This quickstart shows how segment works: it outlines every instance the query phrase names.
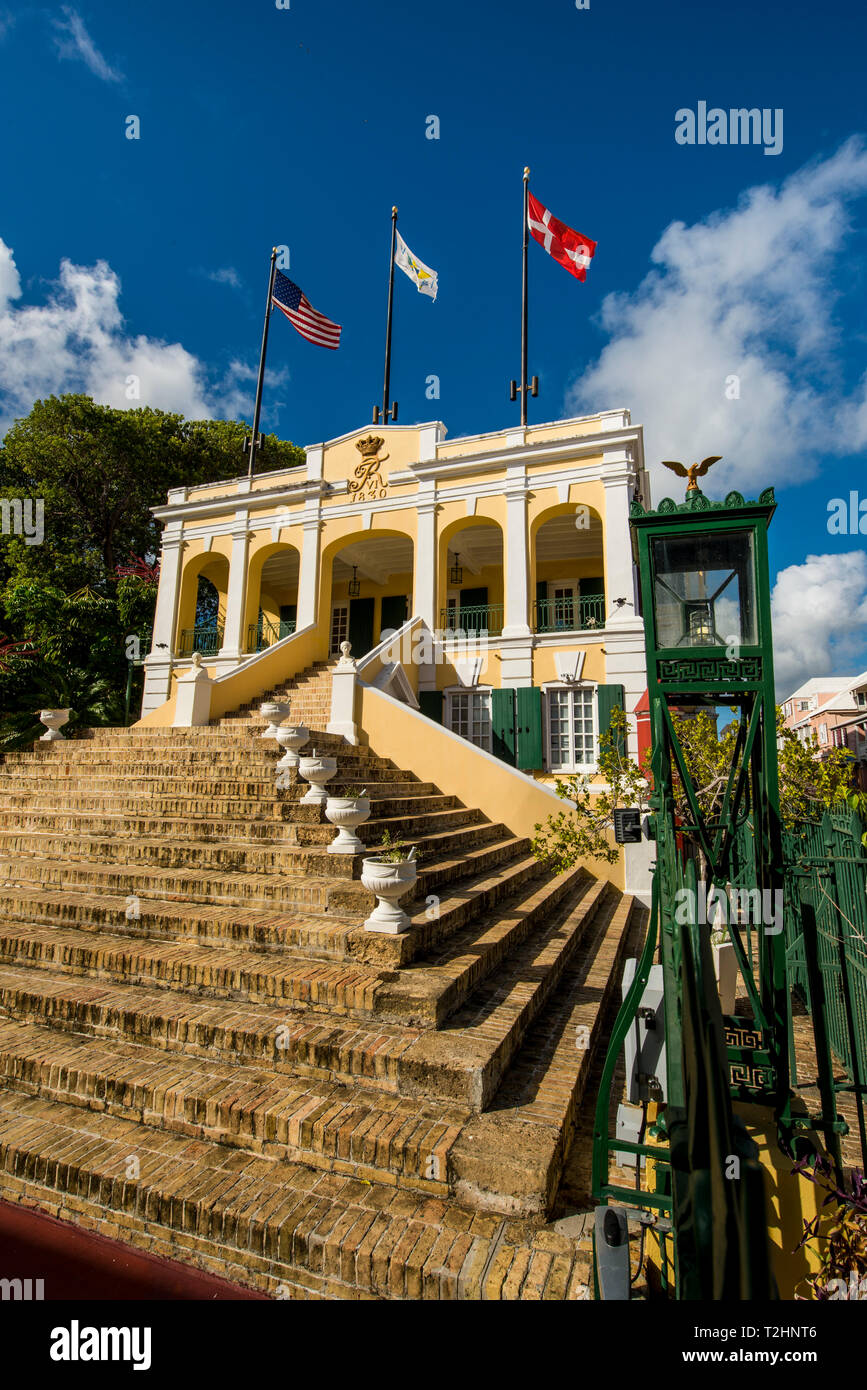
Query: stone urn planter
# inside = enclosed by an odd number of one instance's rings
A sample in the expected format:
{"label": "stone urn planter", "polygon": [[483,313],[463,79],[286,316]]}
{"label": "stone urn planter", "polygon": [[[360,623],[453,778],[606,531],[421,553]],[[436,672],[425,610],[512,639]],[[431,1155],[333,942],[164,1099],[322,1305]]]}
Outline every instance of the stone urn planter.
{"label": "stone urn planter", "polygon": [[315,748],[310,756],[300,756],[298,770],[301,777],[310,783],[309,790],[301,799],[303,804],[325,804],[329,798],[325,785],[337,772],[337,758],[317,755]]}
{"label": "stone urn planter", "polygon": [[739,974],[734,946],[731,940],[711,943],[715,971],[720,997],[722,1013],[726,1015],[734,1014]]}
{"label": "stone urn planter", "polygon": [[288,717],[290,710],[290,702],[281,702],[271,701],[262,703],[259,710],[259,715],[267,721],[267,725],[261,734],[261,738],[276,738],[278,726]]}
{"label": "stone urn planter", "polygon": [[299,762],[299,749],[303,747],[309,742],[310,731],[304,724],[278,727],[274,736],[279,745],[284,751],[283,755],[276,765],[276,769],[278,773],[297,769]]}
{"label": "stone urn planter", "polygon": [[355,797],[345,796],[329,796],[325,808],[326,819],[337,827],[338,835],[327,847],[329,854],[353,854],[363,852],[364,846],[355,832],[358,826],[367,821],[370,815],[370,802],[365,792]]}
{"label": "stone urn planter", "polygon": [[41,736],[40,741],[49,741],[64,740],[65,736],[59,730],[68,722],[71,711],[70,709],[52,709],[39,711],[39,718],[41,723],[46,726],[46,732]]}
{"label": "stone urn planter", "polygon": [[377,905],[363,925],[366,930],[389,934],[397,934],[408,929],[411,921],[398,904],[398,900],[414,885],[417,877],[417,865],[414,858],[394,862],[375,857],[368,857],[362,861],[361,883],[377,896]]}

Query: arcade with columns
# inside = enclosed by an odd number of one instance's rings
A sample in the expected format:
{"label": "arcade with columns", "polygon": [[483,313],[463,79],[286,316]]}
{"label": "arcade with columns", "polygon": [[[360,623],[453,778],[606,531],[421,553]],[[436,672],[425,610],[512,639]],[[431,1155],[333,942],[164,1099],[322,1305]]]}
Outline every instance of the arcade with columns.
{"label": "arcade with columns", "polygon": [[[596,740],[617,704],[632,712],[647,686],[628,517],[634,495],[650,502],[641,431],[624,409],[584,417],[449,440],[443,423],[367,427],[307,449],[304,466],[173,491],[155,514],[164,526],[152,649],[146,660],[142,718],[148,725],[200,723],[230,707],[233,697],[253,698],[314,664],[336,658],[348,641],[356,683],[371,683],[434,722],[537,779],[594,770]],[[178,685],[198,672],[220,696],[179,701]],[[351,741],[360,736],[351,699],[332,719]]]}

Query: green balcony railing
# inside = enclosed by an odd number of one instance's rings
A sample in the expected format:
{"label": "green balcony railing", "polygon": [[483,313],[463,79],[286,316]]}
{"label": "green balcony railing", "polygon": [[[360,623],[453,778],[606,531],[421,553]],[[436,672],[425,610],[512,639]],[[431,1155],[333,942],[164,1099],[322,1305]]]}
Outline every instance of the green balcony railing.
{"label": "green balcony railing", "polygon": [[178,656],[188,656],[197,651],[204,656],[212,656],[218,653],[222,645],[223,639],[223,628],[210,626],[181,630]]}
{"label": "green balcony railing", "polygon": [[258,624],[249,624],[247,634],[247,644],[246,651],[251,652],[258,652],[264,650],[285,637],[294,633],[296,629],[296,620],[282,620],[276,625],[266,618],[261,618]]}
{"label": "green balcony railing", "polygon": [[502,634],[504,607],[500,604],[440,609],[440,626],[447,635],[486,636],[498,636]]}
{"label": "green balcony railing", "polygon": [[584,597],[537,600],[533,604],[534,612],[533,631],[538,634],[567,631],[602,629],[605,625],[605,595],[589,595]]}

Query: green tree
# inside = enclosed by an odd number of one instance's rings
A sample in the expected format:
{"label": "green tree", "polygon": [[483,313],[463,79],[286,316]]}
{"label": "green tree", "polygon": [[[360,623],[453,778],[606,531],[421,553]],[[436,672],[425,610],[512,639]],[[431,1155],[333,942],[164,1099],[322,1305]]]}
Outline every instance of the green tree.
{"label": "green tree", "polygon": [[[557,795],[574,803],[574,809],[564,810],[537,827],[532,847],[536,856],[558,869],[568,868],[586,857],[614,863],[619,853],[609,842],[616,807],[645,807],[650,781],[649,765],[642,768],[622,751],[628,721],[621,711],[613,712],[611,729],[599,739],[598,770],[606,789],[594,796],[592,782],[588,776],[561,778],[554,783]],[[781,817],[786,829],[795,830],[806,820],[817,819],[823,811],[851,794],[852,757],[845,748],[821,749],[817,742],[803,744],[783,723],[782,711],[777,709],[777,727]],[[675,727],[699,807],[709,821],[720,812],[735,752],[739,723],[736,718],[719,733],[715,715],[707,710],[674,716]],[[673,786],[676,814],[687,824],[693,819],[684,789],[675,771]]]}
{"label": "green tree", "polygon": [[[22,743],[37,729],[35,710],[50,705],[73,706],[76,722],[120,723],[130,655],[147,654],[157,585],[148,570],[158,556],[161,530],[150,509],[165,504],[167,491],[245,475],[247,465],[242,443],[249,430],[243,421],[186,421],[182,416],[147,408],[120,410],[96,404],[86,395],[66,395],[36,402],[30,414],[11,426],[0,449],[0,497],[44,502],[44,539],[37,545],[14,533],[0,537],[0,641],[29,643],[30,657],[12,655],[0,668],[0,747]],[[267,435],[258,461],[261,471],[302,465],[303,449]],[[145,562],[135,574],[119,574],[136,556]]]}

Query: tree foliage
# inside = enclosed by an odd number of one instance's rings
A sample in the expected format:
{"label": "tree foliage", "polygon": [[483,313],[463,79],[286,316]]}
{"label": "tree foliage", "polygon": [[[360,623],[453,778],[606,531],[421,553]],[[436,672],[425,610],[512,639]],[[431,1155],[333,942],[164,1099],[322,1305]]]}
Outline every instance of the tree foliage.
{"label": "tree foliage", "polygon": [[[76,709],[76,722],[120,723],[130,654],[147,654],[157,587],[147,571],[159,554],[161,529],[150,509],[165,504],[167,491],[245,475],[244,436],[250,432],[243,421],[186,421],[182,416],[148,408],[121,410],[96,404],[85,395],[66,395],[37,401],[27,417],[14,422],[0,448],[0,497],[44,501],[44,540],[28,545],[26,536],[12,533],[0,536],[0,640],[28,643],[31,655],[0,662],[0,747],[21,743],[35,726],[35,710],[53,704]],[[263,471],[303,464],[304,451],[272,435],[265,438],[257,466]],[[134,574],[119,574],[138,556]]]}
{"label": "tree foliage", "polygon": [[534,854],[555,870],[563,870],[586,858],[598,859],[609,863],[617,862],[619,850],[611,841],[615,809],[646,806],[647,782],[644,773],[625,751],[628,722],[622,710],[613,709],[609,729],[598,739],[598,771],[605,784],[601,790],[594,790],[591,776],[582,774],[555,779],[555,791],[559,797],[573,803],[573,807],[548,817],[545,823],[535,824],[536,833],[531,845]]}
{"label": "tree foliage", "polygon": [[[588,858],[614,863],[619,851],[610,841],[617,807],[646,808],[650,778],[649,765],[641,767],[624,752],[628,722],[623,712],[614,710],[610,729],[598,740],[599,792],[588,774],[556,779],[556,795],[574,804],[537,825],[532,847],[535,855],[559,871]],[[843,748],[821,749],[816,742],[804,744],[783,723],[782,711],[776,710],[781,814],[785,829],[796,830],[805,820],[816,819],[829,807],[850,795],[852,756]],[[720,732],[713,712],[701,710],[675,716],[673,721],[700,810],[710,822],[719,815],[736,750],[739,722],[736,718]],[[692,822],[692,814],[684,787],[675,772],[673,784],[675,811],[681,822]]]}

